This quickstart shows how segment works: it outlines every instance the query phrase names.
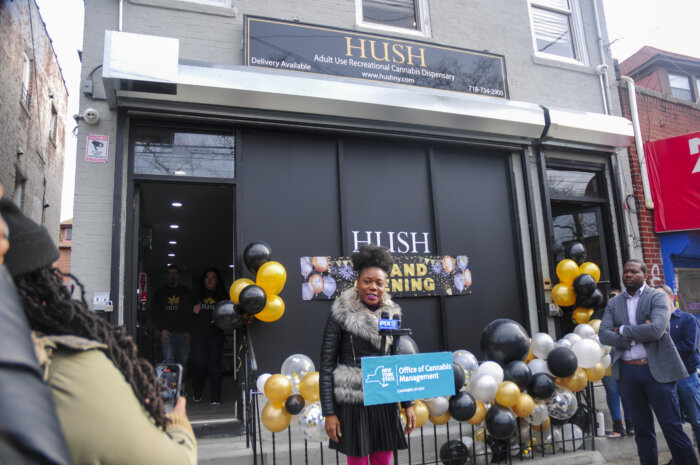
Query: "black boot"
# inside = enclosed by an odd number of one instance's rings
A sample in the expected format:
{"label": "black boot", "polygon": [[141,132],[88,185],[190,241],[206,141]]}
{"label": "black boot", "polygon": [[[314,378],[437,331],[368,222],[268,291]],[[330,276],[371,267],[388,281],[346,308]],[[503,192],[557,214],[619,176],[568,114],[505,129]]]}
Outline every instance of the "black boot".
{"label": "black boot", "polygon": [[613,423],[613,432],[618,433],[622,436],[625,436],[625,429],[621,420],[614,420]]}
{"label": "black boot", "polygon": [[635,434],[634,428],[633,424],[631,420],[625,420],[626,430],[627,435],[632,436]]}

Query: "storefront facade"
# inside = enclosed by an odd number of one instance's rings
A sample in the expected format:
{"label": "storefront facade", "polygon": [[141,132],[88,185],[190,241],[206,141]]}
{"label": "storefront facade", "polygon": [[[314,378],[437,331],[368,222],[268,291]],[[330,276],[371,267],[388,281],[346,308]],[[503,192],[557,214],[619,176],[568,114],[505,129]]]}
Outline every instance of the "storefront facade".
{"label": "storefront facade", "polygon": [[[84,70],[95,86],[83,99],[81,112],[92,106],[101,116],[97,125],[80,124],[79,145],[83,151],[96,135],[109,137],[106,159],[99,163],[78,159],[72,269],[87,285],[88,298],[105,291],[115,305],[110,318],[136,334],[146,320],[140,297],[164,282],[164,266],[172,261],[185,267],[184,282],[192,285],[208,265],[229,271],[226,280],[250,276],[242,264],[241,251],[250,242],[261,240],[271,245],[274,259],[287,268],[287,284],[281,295],[287,305],[285,315],[275,323],[255,322],[251,328],[259,364],[273,371],[289,353],[304,353],[316,360],[330,300],[303,300],[300,257],[312,256],[346,257],[368,240],[390,246],[396,255],[468,256],[473,282],[470,294],[399,298],[406,325],[423,351],[464,348],[478,352],[480,328],[495,318],[513,318],[532,331],[557,331],[560,325],[547,292],[556,281],[553,268],[564,245],[574,239],[584,242],[608,286],[619,285],[620,264],[629,254],[626,226],[619,221],[620,178],[627,176],[627,167],[618,165],[617,148],[627,146],[633,133],[629,121],[613,115],[618,96],[607,93],[593,27],[596,10],[591,2],[574,2],[570,12],[572,58],[540,51],[540,4],[518,6],[520,10],[496,11],[491,2],[478,2],[467,16],[456,2],[414,2],[412,27],[370,24],[363,14],[381,2],[327,2],[301,12],[295,2],[241,2],[217,6],[185,1],[127,0],[120,2],[87,1]],[[397,84],[383,76],[348,75],[329,68],[327,59],[354,59],[368,69],[372,62],[402,61],[402,70],[377,73],[406,75],[410,59],[420,75],[436,48],[443,52],[442,69],[409,84]],[[277,60],[251,52],[250,18],[274,23],[298,34],[305,45],[290,44]],[[339,36],[349,48],[332,56],[326,47]],[[484,62],[498,63],[495,74],[474,72]],[[304,30],[323,31],[326,43],[305,35]]]}

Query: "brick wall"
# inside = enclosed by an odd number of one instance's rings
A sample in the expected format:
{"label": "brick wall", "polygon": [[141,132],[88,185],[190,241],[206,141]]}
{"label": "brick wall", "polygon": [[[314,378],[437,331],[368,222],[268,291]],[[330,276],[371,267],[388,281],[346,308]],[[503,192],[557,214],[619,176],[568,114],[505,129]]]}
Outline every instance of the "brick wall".
{"label": "brick wall", "polygon": [[[648,89],[637,87],[637,104],[643,143],[682,135],[700,130],[700,105],[684,102]],[[654,228],[653,210],[648,210],[644,205],[644,196],[637,150],[635,145],[631,145],[628,150],[635,198],[638,211],[638,218],[642,247],[643,259],[649,269],[650,278],[660,278],[662,283],[665,278],[658,236]],[[620,98],[623,115],[631,120],[629,100],[626,86],[620,86]]]}

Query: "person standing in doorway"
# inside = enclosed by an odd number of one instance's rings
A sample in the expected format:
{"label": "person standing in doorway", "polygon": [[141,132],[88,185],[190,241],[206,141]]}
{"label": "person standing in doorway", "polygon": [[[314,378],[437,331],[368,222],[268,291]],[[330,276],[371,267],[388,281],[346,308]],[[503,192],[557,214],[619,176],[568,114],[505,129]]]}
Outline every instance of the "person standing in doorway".
{"label": "person standing in doorway", "polygon": [[217,303],[229,299],[225,290],[218,270],[211,268],[204,272],[202,285],[198,293],[198,300],[193,309],[192,338],[193,373],[193,402],[198,403],[202,402],[206,375],[209,374],[210,394],[210,406],[220,406],[222,388],[221,365],[224,336],[223,331],[213,324],[213,313]]}
{"label": "person standing in doorway", "polygon": [[670,320],[671,329],[670,330],[671,336],[690,376],[677,381],[677,390],[680,406],[688,421],[692,427],[696,442],[700,445],[700,384],[697,373],[697,369],[700,364],[700,355],[698,351],[698,340],[700,333],[696,317],[675,307],[675,295],[670,287],[664,284],[655,286],[655,289],[661,290],[668,296],[671,313]]}
{"label": "person standing in doorway", "polygon": [[698,464],[691,441],[683,431],[675,382],[687,377],[687,371],[670,335],[669,328],[670,315],[667,298],[660,292],[646,285],[647,266],[640,260],[632,259],[624,264],[623,274],[624,292],[609,301],[600,327],[599,336],[601,344],[613,346],[612,373],[620,382],[620,393],[630,407],[635,429],[635,440],[641,465],[658,465],[658,451],[654,425],[654,416],[656,416],[672,455],[675,464],[692,465]]}
{"label": "person standing in doorway", "polygon": [[184,371],[188,359],[190,347],[190,336],[189,332],[192,313],[191,292],[189,288],[179,283],[179,266],[170,264],[167,268],[167,284],[156,291],[151,307],[153,322],[156,329],[160,331],[160,337],[162,346],[164,363],[176,363],[181,364]]}

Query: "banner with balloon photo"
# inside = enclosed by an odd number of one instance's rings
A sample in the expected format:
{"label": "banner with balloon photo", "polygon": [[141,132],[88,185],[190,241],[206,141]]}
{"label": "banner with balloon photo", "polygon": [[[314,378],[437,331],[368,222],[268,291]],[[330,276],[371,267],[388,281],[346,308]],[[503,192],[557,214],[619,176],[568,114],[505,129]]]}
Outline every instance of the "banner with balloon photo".
{"label": "banner with balloon photo", "polygon": [[[469,294],[472,283],[472,273],[469,267],[469,257],[465,255],[452,256],[404,255],[394,255],[395,263],[388,277],[386,291],[397,297],[449,296]],[[303,278],[302,287],[302,300],[332,300],[340,296],[343,291],[354,286],[356,279],[350,257],[338,257],[318,256],[312,257],[306,256],[300,258],[301,273]]]}

